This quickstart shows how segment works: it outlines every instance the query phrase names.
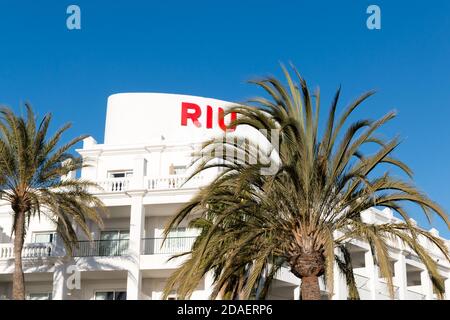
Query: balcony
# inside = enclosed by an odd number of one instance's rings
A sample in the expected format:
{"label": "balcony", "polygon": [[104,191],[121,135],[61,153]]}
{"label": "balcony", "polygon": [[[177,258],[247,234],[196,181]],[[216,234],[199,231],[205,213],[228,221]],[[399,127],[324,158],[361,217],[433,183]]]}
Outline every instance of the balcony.
{"label": "balcony", "polygon": [[143,243],[143,249],[142,253],[145,255],[160,254],[177,254],[187,252],[191,250],[192,246],[195,241],[196,237],[192,236],[193,237],[170,237],[164,240],[164,238],[146,238],[142,239]]}
{"label": "balcony", "polygon": [[370,300],[371,296],[370,283],[369,284],[370,279],[366,276],[354,273],[354,276],[356,284],[360,297],[360,299],[365,300]]}
{"label": "balcony", "polygon": [[[184,184],[190,176],[184,175],[170,175],[168,176],[164,176],[144,177],[144,188],[151,191],[158,191],[182,189],[197,188],[206,185],[206,179],[201,175],[197,175],[189,180],[186,184]],[[96,183],[101,187],[100,189],[96,188],[95,192],[102,191],[102,192],[115,193],[124,192],[130,190],[132,178],[109,178],[111,179],[100,180]]]}
{"label": "balcony", "polygon": [[409,288],[406,292],[406,300],[426,300],[426,295],[419,292],[414,291],[410,289]]}
{"label": "balcony", "polygon": [[[94,257],[99,256],[104,257],[123,256],[128,254],[129,242],[128,238],[118,240],[105,240],[79,241],[73,250],[73,257]],[[146,238],[142,239],[143,243],[143,254],[147,255],[158,254],[176,254],[190,251],[196,237],[169,237],[164,242],[164,238]],[[29,259],[46,257],[65,256],[65,251],[61,248],[57,249],[57,246],[53,243],[30,243],[23,246],[22,257],[25,259]],[[0,260],[14,259],[13,243],[0,244]]]}
{"label": "balcony", "polygon": [[97,183],[101,188],[104,192],[123,192],[129,189],[130,181],[130,179],[126,178],[113,178],[105,180],[97,181]]}
{"label": "balcony", "polygon": [[[53,243],[28,243],[24,244],[22,252],[22,258],[26,259],[49,257],[61,255],[59,251]],[[13,243],[2,243],[0,246],[0,260],[13,259],[14,257],[14,247]]]}
{"label": "balcony", "polygon": [[[96,240],[94,241],[79,241],[77,245],[73,250],[73,256],[76,257],[101,256],[121,256],[127,254],[128,250],[128,240]],[[66,254],[64,249],[58,247],[53,243],[29,243],[24,245],[22,253],[22,259],[31,259],[47,257],[52,257],[63,256]],[[0,244],[0,260],[14,259],[13,243],[6,243],[4,244]]]}
{"label": "balcony", "polygon": [[129,239],[121,239],[119,240],[103,240],[83,241],[79,241],[77,247],[73,251],[73,257],[82,257],[105,256],[122,256],[128,254]]}
{"label": "balcony", "polygon": [[145,184],[148,190],[167,190],[185,188],[194,188],[199,187],[205,185],[205,178],[201,175],[197,175],[193,177],[185,184],[184,184],[190,176],[184,175],[170,175],[172,176],[158,177],[147,177]]}
{"label": "balcony", "polygon": [[[389,293],[389,289],[388,285],[386,281],[382,279],[380,279],[378,283],[378,289],[377,296],[377,300],[384,300],[391,299],[391,297]],[[393,287],[394,295],[393,299],[396,300],[400,299],[399,298],[399,287],[395,285]]]}

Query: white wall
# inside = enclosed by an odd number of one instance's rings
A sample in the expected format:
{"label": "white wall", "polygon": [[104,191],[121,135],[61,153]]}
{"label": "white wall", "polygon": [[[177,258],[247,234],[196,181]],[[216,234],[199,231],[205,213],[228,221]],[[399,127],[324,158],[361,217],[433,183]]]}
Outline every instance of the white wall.
{"label": "white wall", "polygon": [[82,289],[79,295],[82,300],[95,300],[95,291],[108,291],[112,290],[119,291],[127,291],[127,283],[126,279],[110,279],[92,280],[81,280],[81,287]]}
{"label": "white wall", "polygon": [[[40,220],[37,215],[32,218],[26,232],[25,243],[32,242],[33,238],[33,233],[38,232],[49,232],[56,230],[56,227],[52,221],[47,218],[44,214],[41,214]],[[12,211],[9,207],[6,206],[2,208],[7,210],[0,212],[0,228],[2,229],[0,232],[0,243],[8,243],[12,242],[11,233],[13,221]]]}
{"label": "white wall", "polygon": [[[156,300],[160,300],[162,296],[163,292],[167,279],[163,278],[144,278],[142,285],[142,299]],[[208,298],[206,293],[204,289],[204,279],[192,294],[191,299],[196,300],[203,300]]]}
{"label": "white wall", "polygon": [[[167,140],[192,140],[193,137],[204,138],[205,134],[216,134],[221,131],[217,124],[219,107],[225,108],[232,103],[215,99],[184,95],[153,93],[121,93],[112,95],[108,98],[108,102],[105,129],[105,144],[110,145],[118,145],[147,143],[159,139],[163,136]],[[196,103],[201,109],[200,122],[203,130],[191,125],[188,119],[188,126],[181,126],[181,106],[183,102]],[[213,129],[206,129],[206,109],[209,104],[213,109]]]}

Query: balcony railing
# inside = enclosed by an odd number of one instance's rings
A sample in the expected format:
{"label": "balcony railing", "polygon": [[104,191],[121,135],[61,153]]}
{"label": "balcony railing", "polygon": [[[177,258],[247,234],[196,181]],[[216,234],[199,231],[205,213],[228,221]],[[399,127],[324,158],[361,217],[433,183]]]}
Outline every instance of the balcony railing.
{"label": "balcony railing", "polygon": [[[202,186],[205,184],[205,178],[201,175],[197,175],[193,177],[185,184],[189,176],[185,175],[171,175],[165,176],[144,177],[144,188],[147,188],[149,190],[173,190],[183,188],[194,188]],[[131,179],[133,178],[111,178],[108,179],[96,181],[100,188],[95,188],[93,192],[124,192],[130,189]]]}
{"label": "balcony railing", "polygon": [[[378,283],[378,290],[377,299],[382,300],[388,299],[392,299],[389,292],[389,287],[387,283],[387,282],[380,280]],[[399,287],[395,285],[393,287],[394,295],[393,299],[398,300],[399,298]]]}
{"label": "balcony railing", "polygon": [[368,277],[361,275],[355,273],[354,275],[356,284],[360,297],[360,299],[364,300],[368,300],[371,299],[370,285],[369,283],[370,279]]}
{"label": "balcony railing", "polygon": [[73,253],[73,257],[80,257],[103,256],[122,256],[128,253],[129,239],[122,239],[120,240],[105,240],[83,241],[79,241],[77,247],[74,248]]}
{"label": "balcony railing", "polygon": [[100,191],[101,190],[104,192],[123,192],[129,189],[129,185],[130,183],[129,179],[113,178],[111,179],[97,181],[97,184],[101,187]]}
{"label": "balcony railing", "polygon": [[[26,259],[33,258],[47,257],[52,256],[56,256],[57,254],[55,245],[52,243],[26,243],[23,247],[22,254],[22,258]],[[14,258],[14,247],[13,243],[4,243],[0,245],[0,259],[10,259]]]}
{"label": "balcony railing", "polygon": [[[118,240],[105,240],[79,241],[73,249],[73,257],[114,256],[122,256],[128,254],[129,242],[128,238]],[[169,237],[164,242],[164,238],[146,238],[142,239],[143,243],[143,254],[174,254],[186,252],[190,250],[196,238],[194,235],[190,237]],[[24,245],[22,253],[22,258],[34,258],[54,256],[63,256],[65,253],[61,247],[59,251],[54,243],[29,243]],[[13,243],[0,244],[0,260],[14,258]]]}
{"label": "balcony railing", "polygon": [[426,298],[425,294],[424,294],[410,290],[409,288],[406,292],[406,300],[425,300]]}
{"label": "balcony railing", "polygon": [[195,241],[196,237],[192,236],[193,237],[170,237],[165,239],[163,238],[146,238],[142,239],[143,243],[143,254],[147,255],[156,254],[176,254],[186,252],[191,250],[192,246]]}
{"label": "balcony railing", "polygon": [[171,175],[169,176],[147,177],[146,180],[146,187],[150,190],[165,190],[194,187],[198,187],[204,185],[205,181],[202,175],[197,175],[193,177],[185,184],[184,184],[190,176],[184,175]]}

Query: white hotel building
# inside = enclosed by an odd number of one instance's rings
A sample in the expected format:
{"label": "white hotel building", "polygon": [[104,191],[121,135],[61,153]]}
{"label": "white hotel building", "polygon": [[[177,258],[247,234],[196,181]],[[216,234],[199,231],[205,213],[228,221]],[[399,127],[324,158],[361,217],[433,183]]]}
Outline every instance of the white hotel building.
{"label": "white hotel building", "polygon": [[[29,299],[160,299],[167,278],[179,264],[180,260],[167,261],[171,254],[188,251],[195,238],[196,232],[183,226],[173,230],[168,240],[162,245],[162,232],[168,219],[195,194],[200,187],[212,179],[217,172],[212,172],[198,176],[182,186],[187,176],[187,167],[191,160],[191,153],[205,138],[221,133],[218,107],[226,107],[229,103],[213,99],[181,95],[142,93],[125,93],[110,96],[108,100],[104,144],[99,144],[91,137],[84,140],[83,147],[76,151],[92,166],[82,169],[81,177],[97,182],[103,189],[94,190],[109,209],[109,216],[104,219],[104,229],[91,226],[93,242],[81,241],[73,257],[66,257],[53,225],[43,217],[33,219],[28,228],[23,254],[23,261],[26,285],[26,294]],[[423,265],[413,253],[392,243],[390,251],[394,271],[395,299],[436,299],[429,276]],[[361,299],[389,299],[386,281],[379,277],[368,244],[354,240],[350,245],[355,276]],[[11,236],[12,215],[10,205],[0,202],[0,299],[10,299],[12,294],[13,248]],[[269,299],[296,299],[299,295],[299,280],[288,269],[284,268],[277,274],[270,291]],[[450,299],[450,264],[444,257],[429,246],[431,255],[438,261],[440,272],[445,279],[446,299]],[[397,221],[390,210],[379,211],[374,209],[364,213],[365,219],[374,222]],[[207,275],[194,293],[191,299],[207,299],[211,290],[211,276]],[[335,271],[335,292],[331,299],[347,299],[345,280]],[[182,106],[185,102],[187,117],[182,118]],[[77,286],[77,274],[80,281]],[[199,122],[193,121],[196,116]],[[322,285],[325,300],[325,289]]]}

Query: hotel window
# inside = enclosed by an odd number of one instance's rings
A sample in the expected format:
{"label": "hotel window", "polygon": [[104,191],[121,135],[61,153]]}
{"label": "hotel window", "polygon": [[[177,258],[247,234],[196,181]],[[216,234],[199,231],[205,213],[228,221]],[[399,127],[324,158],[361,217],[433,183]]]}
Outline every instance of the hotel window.
{"label": "hotel window", "polygon": [[119,170],[115,171],[109,171],[108,174],[108,178],[131,178],[133,175],[133,171],[131,170]]}
{"label": "hotel window", "polygon": [[126,291],[122,291],[116,290],[118,291],[113,290],[115,291],[99,291],[95,292],[95,300],[126,300]]}
{"label": "hotel window", "polygon": [[27,300],[52,300],[52,294],[51,292],[47,292],[45,293],[29,293],[27,296]]}
{"label": "hotel window", "polygon": [[33,243],[52,243],[55,241],[56,233],[54,232],[35,232],[37,233],[33,233],[33,240],[32,238]]}
{"label": "hotel window", "polygon": [[119,256],[125,254],[128,249],[129,230],[110,230],[108,231],[102,231],[100,236],[99,255],[104,256]]}
{"label": "hotel window", "polygon": [[163,244],[162,243],[158,243],[159,248],[155,248],[156,252],[157,252],[166,253],[177,253],[186,251],[190,250],[194,239],[194,237],[198,235],[198,231],[197,229],[182,227],[178,227],[176,228],[172,228],[169,232],[167,237]]}
{"label": "hotel window", "polygon": [[188,232],[188,229],[185,227],[176,227],[178,228],[174,228],[170,229],[168,236],[170,238],[174,238],[183,237],[187,236]]}

